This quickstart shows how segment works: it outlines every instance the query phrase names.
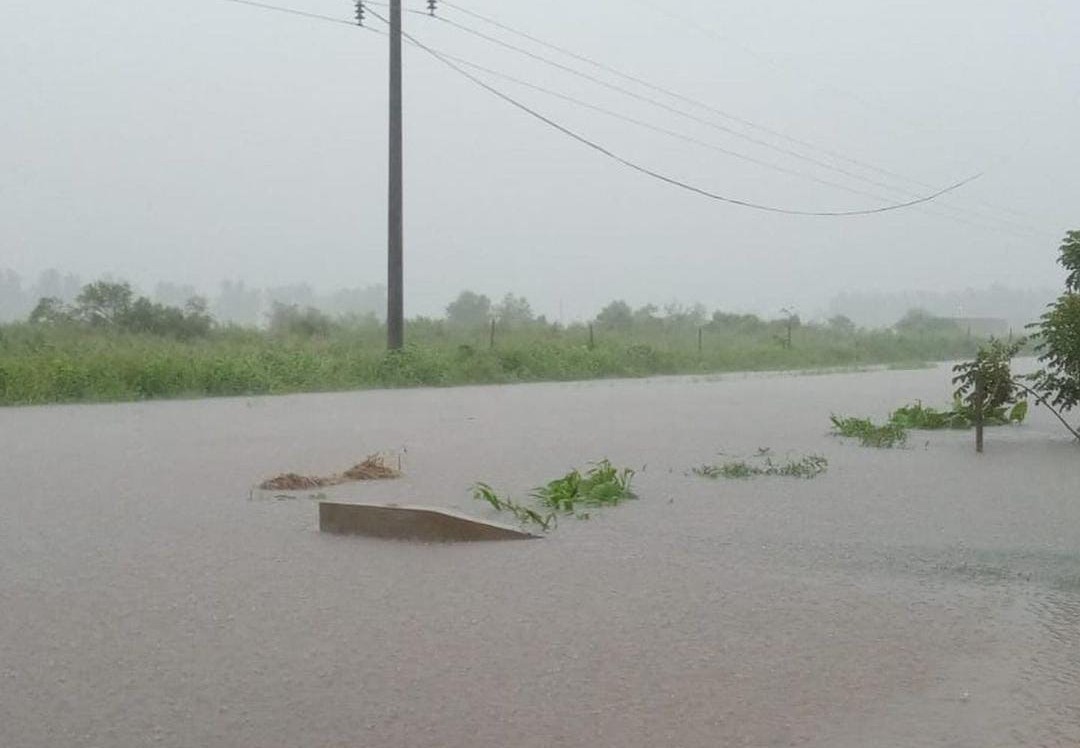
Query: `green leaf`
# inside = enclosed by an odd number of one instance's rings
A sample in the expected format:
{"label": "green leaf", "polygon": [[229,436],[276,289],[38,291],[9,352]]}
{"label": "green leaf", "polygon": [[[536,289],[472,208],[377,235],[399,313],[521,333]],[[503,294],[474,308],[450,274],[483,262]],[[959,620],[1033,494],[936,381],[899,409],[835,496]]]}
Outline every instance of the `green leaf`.
{"label": "green leaf", "polygon": [[1022,400],[1015,404],[1009,413],[1008,420],[1014,423],[1021,423],[1025,420],[1029,408],[1028,401]]}

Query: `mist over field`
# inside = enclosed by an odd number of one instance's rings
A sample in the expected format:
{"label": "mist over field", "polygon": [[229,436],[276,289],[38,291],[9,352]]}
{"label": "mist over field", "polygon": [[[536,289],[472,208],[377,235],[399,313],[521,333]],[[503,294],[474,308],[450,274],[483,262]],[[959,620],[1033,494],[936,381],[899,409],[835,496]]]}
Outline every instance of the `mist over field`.
{"label": "mist over field", "polygon": [[[826,302],[803,312],[804,319],[822,321],[839,316],[846,317],[860,327],[890,328],[912,310],[921,310],[940,317],[962,319],[974,318],[999,320],[1008,328],[1018,331],[1038,319],[1055,295],[1053,288],[1022,290],[997,285],[986,288],[947,292],[905,291],[886,293],[863,291],[847,291],[834,296]],[[386,289],[381,284],[319,292],[306,283],[266,288],[254,287],[241,280],[224,282],[210,289],[201,289],[189,284],[158,282],[144,293],[155,301],[168,306],[181,307],[191,298],[201,297],[207,300],[211,314],[219,323],[257,326],[267,324],[275,304],[317,309],[331,317],[372,317],[384,321],[386,310]],[[41,298],[53,297],[71,303],[85,284],[78,276],[49,269],[30,282],[13,271],[0,269],[0,323],[25,320]],[[556,311],[549,321],[567,324],[591,321],[609,303],[617,298],[600,300],[579,319],[570,319]],[[768,318],[780,315],[780,309],[735,309],[722,307],[707,311],[753,313]],[[696,304],[678,301],[659,304],[652,300],[659,313],[662,308],[690,308]],[[445,317],[456,295],[448,298],[443,308],[434,310],[433,317]],[[498,302],[505,294],[495,293],[490,296]],[[531,310],[537,305],[529,300]]]}
{"label": "mist over field", "polygon": [[[628,170],[531,118],[411,46],[406,49],[406,315],[438,316],[463,288],[497,298],[513,292],[550,320],[586,320],[613,298],[639,306],[675,302],[764,315],[794,307],[806,318],[838,312],[870,325],[892,322],[901,306],[932,306],[935,314],[1026,317],[1034,302],[968,303],[964,289],[1054,289],[1061,283],[1053,252],[1079,201],[1080,63],[1070,31],[1080,26],[1080,5],[1064,0],[1031,5],[1010,0],[959,0],[947,3],[680,3],[678,8],[640,2],[507,3],[477,0],[461,6],[729,115],[689,104],[484,23],[448,5],[437,19],[407,13],[406,31],[425,43],[500,73],[680,135],[682,140],[473,69],[517,100],[644,166],[734,198],[806,210],[869,208],[929,193],[981,172],[981,178],[930,204],[874,216],[834,219],[776,215],[713,202]],[[296,287],[299,304],[333,294],[385,284],[386,165],[386,39],[342,25],[215,0],[177,5],[129,1],[57,4],[12,0],[0,7],[0,83],[7,115],[0,119],[0,266],[19,273],[27,287],[51,267],[89,282],[104,277],[127,280],[149,295],[162,282],[215,298],[224,280],[259,289]],[[453,21],[666,104],[666,110],[574,75],[452,26]],[[350,2],[297,0],[292,8],[350,20]],[[889,307],[888,315],[875,313],[876,299],[925,294]],[[3,298],[6,318],[28,306]]]}
{"label": "mist over field", "polygon": [[1080,2],[1076,0],[248,0],[3,0],[0,20],[0,748],[367,746],[382,748],[638,748],[795,745],[817,748],[1080,746]]}

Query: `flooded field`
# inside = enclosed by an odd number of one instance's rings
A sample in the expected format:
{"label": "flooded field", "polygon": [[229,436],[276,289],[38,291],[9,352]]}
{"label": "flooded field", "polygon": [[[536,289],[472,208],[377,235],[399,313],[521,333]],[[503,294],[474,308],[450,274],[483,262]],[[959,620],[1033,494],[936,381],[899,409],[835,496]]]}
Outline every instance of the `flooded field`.
{"label": "flooded field", "polygon": [[[647,380],[0,410],[0,745],[27,748],[63,746],[334,746],[486,748],[572,746],[1070,746],[1080,744],[1080,450],[1037,408],[1026,425],[988,430],[986,455],[977,457],[969,433],[914,433],[907,449],[873,451],[827,436],[829,413],[875,416],[911,400],[948,403],[950,371],[923,371]],[[250,492],[259,481],[285,471],[328,476],[374,452],[404,450],[403,480],[327,488],[332,498],[436,505],[491,516],[468,492],[478,479],[522,498],[535,485],[597,458],[644,468],[634,483],[641,499],[581,521],[567,520],[544,541],[428,547],[317,534],[315,502]],[[829,472],[814,480],[709,481],[688,473],[691,467],[768,447],[778,455],[820,453],[829,459]]]}

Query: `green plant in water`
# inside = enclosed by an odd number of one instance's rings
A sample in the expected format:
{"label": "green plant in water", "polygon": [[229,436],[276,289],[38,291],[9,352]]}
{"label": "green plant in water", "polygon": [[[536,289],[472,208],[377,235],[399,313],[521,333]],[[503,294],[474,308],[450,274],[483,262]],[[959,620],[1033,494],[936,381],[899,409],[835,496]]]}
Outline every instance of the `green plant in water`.
{"label": "green plant in water", "polygon": [[[808,455],[796,460],[789,460],[784,463],[775,463],[771,457],[765,457],[762,465],[755,465],[743,460],[736,460],[718,464],[709,464],[693,468],[693,472],[700,476],[715,479],[723,478],[730,479],[746,479],[758,476],[771,476],[813,479],[827,471],[828,462],[825,457],[818,455]],[[759,454],[767,455],[767,450]]]}
{"label": "green plant in water", "polygon": [[870,419],[849,417],[841,417],[834,415],[830,417],[833,426],[833,433],[838,436],[858,438],[862,446],[878,448],[891,448],[905,445],[907,441],[907,432],[904,427],[894,423],[889,423],[879,426],[873,423]]}
{"label": "green plant in water", "polygon": [[485,502],[497,511],[510,513],[523,525],[536,525],[546,532],[557,526],[558,514],[574,515],[578,520],[589,520],[591,515],[580,509],[616,505],[627,499],[636,498],[630,487],[636,471],[628,468],[617,469],[606,459],[592,465],[585,473],[575,469],[531,492],[530,497],[539,504],[539,509],[501,497],[489,484],[478,482],[473,487],[474,499]]}
{"label": "green plant in water", "polygon": [[[957,397],[951,410],[940,410],[922,405],[921,401],[899,408],[890,415],[889,422],[907,429],[924,430],[936,430],[949,429],[964,430],[972,428],[975,422],[974,411],[962,400]],[[1026,399],[984,410],[984,426],[998,426],[1021,423],[1025,420],[1028,412],[1028,404]]]}
{"label": "green plant in water", "polygon": [[490,485],[481,482],[474,484],[473,491],[474,499],[486,502],[498,512],[509,511],[522,525],[537,524],[545,533],[557,525],[557,518],[554,513],[542,514],[531,508],[515,502],[509,498],[501,498]]}
{"label": "green plant in water", "polygon": [[808,455],[799,460],[793,460],[781,465],[773,465],[771,460],[767,460],[767,474],[806,479],[812,479],[827,471],[828,462],[825,457],[818,455]]}
{"label": "green plant in water", "polygon": [[[863,446],[881,448],[901,447],[907,442],[908,430],[972,429],[976,424],[975,385],[976,376],[984,376],[991,386],[983,398],[983,426],[999,426],[1022,423],[1028,414],[1028,401],[1017,398],[1024,387],[1010,378],[1007,370],[1002,374],[999,368],[1000,360],[988,364],[985,358],[980,361],[959,365],[956,370],[962,373],[954,380],[959,386],[952,410],[941,410],[925,406],[919,401],[899,408],[890,414],[888,421],[880,426],[865,418],[831,416],[834,435],[857,438]],[[1006,377],[1010,385],[1007,389],[999,386],[1002,376]],[[1000,350],[1001,354],[1011,356],[1010,351],[1015,352],[1011,346]]]}
{"label": "green plant in water", "polygon": [[752,477],[757,474],[758,469],[743,460],[737,460],[718,464],[708,464],[693,468],[693,472],[700,476],[715,479],[721,478],[736,479],[744,479]]}
{"label": "green plant in water", "polygon": [[572,470],[564,476],[534,490],[530,495],[541,504],[557,512],[576,515],[578,506],[597,507],[616,505],[624,500],[636,498],[630,487],[636,471],[628,468],[618,469],[605,459],[594,464],[583,474],[577,469]]}
{"label": "green plant in water", "polygon": [[889,422],[906,429],[933,430],[956,428],[968,428],[967,419],[961,417],[957,410],[946,411],[924,406],[921,401],[917,401],[913,404],[901,407],[890,415]]}

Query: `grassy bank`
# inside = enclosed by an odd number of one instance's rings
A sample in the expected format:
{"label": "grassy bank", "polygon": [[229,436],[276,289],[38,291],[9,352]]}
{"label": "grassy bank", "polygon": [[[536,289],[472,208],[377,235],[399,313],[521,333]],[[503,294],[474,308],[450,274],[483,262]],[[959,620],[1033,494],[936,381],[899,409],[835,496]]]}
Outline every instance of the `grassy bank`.
{"label": "grassy bank", "polygon": [[0,326],[0,404],[9,405],[283,393],[374,388],[571,380],[752,370],[775,370],[941,360],[970,356],[980,341],[961,332],[901,333],[891,330],[869,331],[836,330],[826,326],[803,325],[794,331],[790,348],[773,327],[745,330],[708,325],[698,328],[615,331],[595,330],[591,337],[588,327],[534,324],[517,330],[497,330],[493,348],[489,330],[458,331],[438,321],[419,320],[411,325],[409,347],[391,355],[384,350],[381,327],[373,324],[334,328],[329,334],[311,336],[274,334],[256,329],[220,328],[201,338],[184,340],[81,326],[16,324]]}

